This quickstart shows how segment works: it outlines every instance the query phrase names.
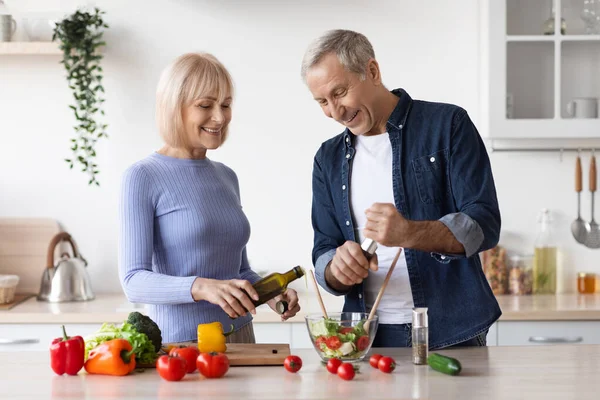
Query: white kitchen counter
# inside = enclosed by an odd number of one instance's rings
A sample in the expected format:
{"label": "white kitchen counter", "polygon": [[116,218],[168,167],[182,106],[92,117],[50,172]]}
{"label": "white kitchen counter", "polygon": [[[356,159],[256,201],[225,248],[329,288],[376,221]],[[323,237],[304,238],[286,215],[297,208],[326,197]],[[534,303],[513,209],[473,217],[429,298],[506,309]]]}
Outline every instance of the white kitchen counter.
{"label": "white kitchen counter", "polygon": [[[61,303],[52,303],[40,302],[32,298],[7,311],[0,311],[0,323],[87,323],[122,322],[132,310],[144,311],[144,305],[129,303],[123,294],[98,294],[95,300],[87,302]],[[503,312],[501,319],[509,321],[518,320],[600,320],[600,294],[590,295],[561,294],[563,295],[521,296],[498,296],[498,300]],[[313,293],[299,293],[302,308],[301,312],[288,322],[304,322],[304,316],[308,313],[319,313],[320,309]],[[257,309],[257,314],[254,318],[255,323],[280,321],[280,317],[267,306],[262,306]],[[343,297],[325,296],[324,300],[328,309],[333,312],[341,310],[343,303]]]}
{"label": "white kitchen counter", "polygon": [[[137,311],[144,312],[144,304],[131,304],[123,294],[97,294],[95,300],[84,302],[58,303],[39,302],[35,298],[31,298],[22,303],[17,305],[10,310],[0,311],[0,324],[43,324],[47,323],[56,324],[86,324],[91,323],[95,324],[104,322],[119,323],[125,320],[131,311]],[[307,295],[299,293],[301,312],[286,322],[293,322],[304,323],[304,316],[308,313],[320,312],[320,308],[314,295],[310,293]],[[254,323],[266,323],[281,322],[281,317],[264,304],[263,306],[257,308],[257,313],[254,317]],[[343,303],[343,297],[325,296],[324,301],[329,311],[341,311]]]}
{"label": "white kitchen counter", "polygon": [[[0,311],[0,324],[15,324],[32,323],[39,324],[50,323],[54,324],[63,323],[70,323],[77,324],[111,322],[115,323],[124,321],[132,310],[144,311],[143,305],[129,303],[123,294],[97,294],[97,298],[93,301],[72,303],[52,303],[40,302],[32,298],[7,311]],[[517,321],[521,320],[540,321],[600,320],[600,294],[590,295],[561,294],[557,295],[523,296],[497,296],[503,313],[500,321]],[[288,322],[304,323],[304,316],[308,313],[320,313],[320,308],[313,292],[299,293],[302,311]],[[280,317],[267,306],[262,306],[257,309],[257,314],[254,318],[254,323],[272,323],[280,321]],[[325,303],[328,310],[332,312],[340,311],[343,304],[343,297],[336,297],[323,293]]]}
{"label": "white kitchen counter", "polygon": [[510,399],[598,399],[599,393],[598,377],[600,373],[600,345],[563,345],[550,348],[544,347],[499,347],[454,349],[439,352],[457,358],[464,368],[459,376],[444,375],[426,366],[414,366],[410,360],[411,349],[371,349],[395,358],[398,368],[390,375],[371,368],[367,362],[361,363],[361,370],[352,381],[345,381],[327,372],[313,348],[294,351],[303,359],[303,368],[296,374],[289,373],[282,366],[262,367],[231,367],[225,377],[218,379],[204,379],[196,372],[188,375],[180,382],[165,382],[152,368],[123,377],[89,375],[82,371],[76,376],[58,376],[50,369],[48,351],[16,354],[0,352],[0,376],[2,395],[12,399],[176,399],[180,400],[205,399],[358,399],[485,399],[489,400]]}

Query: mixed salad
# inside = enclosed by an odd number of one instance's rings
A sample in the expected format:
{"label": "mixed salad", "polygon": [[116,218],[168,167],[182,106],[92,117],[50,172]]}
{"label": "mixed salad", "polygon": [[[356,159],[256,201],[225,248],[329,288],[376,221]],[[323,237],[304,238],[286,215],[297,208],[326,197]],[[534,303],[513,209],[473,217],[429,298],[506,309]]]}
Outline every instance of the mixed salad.
{"label": "mixed salad", "polygon": [[370,338],[364,328],[366,320],[362,320],[354,326],[344,326],[338,321],[326,318],[313,322],[309,322],[309,330],[316,347],[328,358],[353,359],[360,357],[370,344]]}

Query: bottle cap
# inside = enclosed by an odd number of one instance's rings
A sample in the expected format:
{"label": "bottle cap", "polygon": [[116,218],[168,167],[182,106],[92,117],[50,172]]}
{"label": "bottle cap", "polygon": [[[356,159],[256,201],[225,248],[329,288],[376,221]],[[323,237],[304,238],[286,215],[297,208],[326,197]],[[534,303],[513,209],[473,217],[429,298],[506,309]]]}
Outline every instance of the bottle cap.
{"label": "bottle cap", "polygon": [[277,302],[275,307],[277,312],[280,314],[281,314],[285,313],[288,309],[288,302],[283,300]]}
{"label": "bottle cap", "polygon": [[428,308],[424,307],[421,307],[417,308],[413,308],[412,319],[412,327],[415,328],[428,327],[428,316],[427,314]]}

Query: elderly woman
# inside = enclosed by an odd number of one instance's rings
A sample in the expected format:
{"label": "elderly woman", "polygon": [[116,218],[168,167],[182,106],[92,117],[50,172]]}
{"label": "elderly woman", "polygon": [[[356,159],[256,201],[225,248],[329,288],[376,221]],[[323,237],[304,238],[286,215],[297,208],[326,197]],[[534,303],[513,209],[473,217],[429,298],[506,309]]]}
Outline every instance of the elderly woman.
{"label": "elderly woman", "polygon": [[[158,128],[165,143],[161,149],[129,167],[123,176],[121,206],[120,279],[129,301],[149,304],[149,315],[160,327],[165,343],[197,340],[197,324],[219,321],[227,328],[232,322],[236,332],[228,338],[229,342],[254,343],[251,313],[256,311],[250,298],[259,299],[251,284],[261,279],[249,266],[246,247],[250,234],[250,225],[242,209],[238,180],[234,171],[222,163],[208,159],[207,153],[220,147],[226,140],[232,115],[233,86],[230,74],[212,54],[183,54],[165,69],[158,83],[156,109]],[[289,288],[283,296],[290,308],[281,316],[285,320],[299,312],[297,293]],[[277,298],[268,303],[274,308]]]}

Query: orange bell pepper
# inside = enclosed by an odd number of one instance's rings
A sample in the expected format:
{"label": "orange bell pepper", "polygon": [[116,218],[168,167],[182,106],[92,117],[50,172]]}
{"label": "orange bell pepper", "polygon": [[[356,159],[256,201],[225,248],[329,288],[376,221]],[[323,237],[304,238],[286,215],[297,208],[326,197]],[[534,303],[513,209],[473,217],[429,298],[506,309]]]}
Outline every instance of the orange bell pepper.
{"label": "orange bell pepper", "polygon": [[131,344],[126,339],[114,339],[105,342],[90,351],[84,366],[86,371],[90,374],[97,374],[121,376],[127,375],[135,369],[135,354],[133,353]]}

